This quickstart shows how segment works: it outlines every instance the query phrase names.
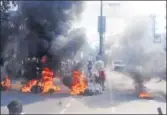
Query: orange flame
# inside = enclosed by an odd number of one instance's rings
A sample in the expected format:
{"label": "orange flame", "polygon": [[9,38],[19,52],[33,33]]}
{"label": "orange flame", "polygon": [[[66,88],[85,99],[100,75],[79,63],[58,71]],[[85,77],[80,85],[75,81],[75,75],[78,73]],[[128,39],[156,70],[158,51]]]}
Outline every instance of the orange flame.
{"label": "orange flame", "polygon": [[73,81],[70,93],[72,95],[77,95],[83,93],[85,93],[83,92],[87,89],[88,85],[87,81],[85,77],[81,72],[77,71],[73,71],[72,77],[73,75]]}
{"label": "orange flame", "polygon": [[11,85],[11,81],[7,75],[3,81],[1,81],[1,85],[5,90],[9,89]]}
{"label": "orange flame", "polygon": [[26,85],[21,88],[21,92],[31,92],[31,88],[37,84],[38,80],[30,80]]}
{"label": "orange flame", "polygon": [[42,93],[46,93],[50,91],[51,90],[56,91],[60,91],[60,87],[59,86],[55,86],[54,83],[53,77],[54,75],[53,71],[48,68],[44,68],[42,72],[41,79],[42,80],[30,80],[26,85],[21,88],[21,92],[31,92],[31,88],[36,85],[40,87],[41,87],[42,91]]}
{"label": "orange flame", "polygon": [[140,92],[139,97],[142,98],[151,98],[152,97],[151,94],[150,94],[147,92]]}

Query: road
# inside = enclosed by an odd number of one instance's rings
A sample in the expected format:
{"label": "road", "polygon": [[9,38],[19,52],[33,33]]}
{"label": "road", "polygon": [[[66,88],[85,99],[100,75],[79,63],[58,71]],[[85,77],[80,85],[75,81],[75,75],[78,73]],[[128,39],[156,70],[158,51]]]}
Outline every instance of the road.
{"label": "road", "polygon": [[[63,93],[59,94],[47,95],[43,95],[25,94],[14,91],[4,92],[1,95],[1,113],[5,114],[7,111],[6,105],[10,100],[14,99],[18,99],[23,103],[24,107],[24,113],[29,114],[41,114],[39,113],[46,114],[71,114],[75,113],[80,114],[117,114],[117,113],[122,114],[126,113],[127,114],[156,114],[157,112],[157,107],[161,107],[164,114],[165,112],[166,114],[166,101],[163,96],[154,96],[157,97],[152,100],[146,100],[137,98],[137,95],[135,94],[133,89],[131,85],[132,82],[127,78],[121,78],[124,76],[117,74],[119,73],[108,73],[108,83],[105,84],[109,87],[105,91],[102,95],[90,96],[71,96],[66,93],[69,90],[64,88],[64,95]],[[159,92],[158,95],[161,92],[165,92],[162,89],[166,88],[164,83],[160,83],[158,84],[154,82],[156,81],[151,81],[148,85],[152,85],[151,87],[152,89],[154,85],[157,89],[152,92]],[[114,82],[111,81],[114,79]],[[163,91],[158,90],[160,89]],[[165,94],[166,96],[166,91]]]}
{"label": "road", "polygon": [[6,106],[11,100],[19,100],[24,106],[24,112],[27,114],[39,114],[41,113],[46,114],[50,113],[51,114],[55,113],[59,113],[60,110],[63,109],[66,104],[72,98],[66,93],[54,94],[50,95],[44,94],[45,95],[40,94],[36,94],[26,93],[28,94],[17,92],[19,91],[9,91],[5,92],[2,92],[1,95],[1,113],[4,114],[8,112]]}
{"label": "road", "polygon": [[146,85],[150,91],[150,92],[154,97],[155,98],[151,100],[139,99],[135,93],[134,88],[132,84],[133,83],[131,79],[130,78],[118,73],[114,72],[110,73],[109,71],[108,74],[108,78],[107,78],[109,82],[105,84],[107,85],[108,87],[104,93],[105,94],[94,96],[84,97],[82,96],[78,97],[74,97],[70,100],[70,104],[66,107],[62,113],[67,114],[156,114],[157,112],[157,108],[161,106],[163,113],[166,113],[166,102],[165,98],[166,94],[166,82],[156,83],[157,80],[153,80],[147,83]]}

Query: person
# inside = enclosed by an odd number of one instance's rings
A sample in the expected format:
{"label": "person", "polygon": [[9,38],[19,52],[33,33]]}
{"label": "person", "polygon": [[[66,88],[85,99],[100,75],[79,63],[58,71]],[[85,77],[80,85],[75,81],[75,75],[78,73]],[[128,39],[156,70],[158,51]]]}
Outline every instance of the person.
{"label": "person", "polygon": [[4,60],[1,56],[0,58],[0,66],[3,66],[4,64]]}
{"label": "person", "polygon": [[92,75],[92,70],[93,62],[91,61],[89,61],[87,67],[88,65],[88,76],[91,77]]}
{"label": "person", "polygon": [[40,67],[40,63],[39,58],[35,57],[33,57],[29,58],[31,57],[27,58],[23,60],[22,61],[23,68],[22,68],[24,72],[20,75],[23,76],[28,80],[35,79],[33,78],[37,79],[40,79],[40,70],[41,72]]}
{"label": "person", "polygon": [[105,78],[106,76],[104,70],[100,70],[99,73],[99,82],[103,89],[104,92],[105,87],[104,82],[105,84]]}
{"label": "person", "polygon": [[[40,79],[41,77],[41,73],[44,67],[48,67],[47,65],[48,59],[47,55],[44,55],[44,56],[40,58],[41,57],[30,57],[23,60],[22,59],[22,63],[23,67],[21,71],[20,69],[21,74],[19,75],[21,76],[26,76],[24,77],[28,80],[35,79]],[[21,72],[23,70],[25,72]]]}
{"label": "person", "polygon": [[101,60],[99,60],[95,62],[93,66],[93,76],[95,76],[95,82],[101,85],[102,86],[102,90],[104,91],[105,85],[104,86],[106,76],[105,73],[104,62]]}
{"label": "person", "polygon": [[14,115],[15,114],[19,115],[24,114],[23,111],[23,105],[18,101],[14,100],[10,102],[7,106],[9,114],[10,115]]}
{"label": "person", "polygon": [[41,60],[41,63],[45,64],[47,61],[47,56],[45,55],[41,58],[40,62]]}
{"label": "person", "polygon": [[158,107],[157,110],[159,115],[163,115],[161,108],[162,107]]}

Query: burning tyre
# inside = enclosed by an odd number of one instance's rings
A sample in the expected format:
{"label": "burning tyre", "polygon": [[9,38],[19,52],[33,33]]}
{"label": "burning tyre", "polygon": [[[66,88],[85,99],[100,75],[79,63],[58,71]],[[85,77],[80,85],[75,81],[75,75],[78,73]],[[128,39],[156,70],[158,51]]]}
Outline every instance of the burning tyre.
{"label": "burning tyre", "polygon": [[88,96],[93,96],[95,93],[90,89],[86,89],[84,93],[81,95]]}
{"label": "burning tyre", "polygon": [[42,92],[42,88],[40,86],[36,85],[31,88],[31,92],[36,93],[41,93]]}
{"label": "burning tyre", "polygon": [[10,81],[9,77],[6,76],[1,82],[1,83],[0,87],[1,91],[5,91],[9,89],[11,84],[11,79]]}
{"label": "burning tyre", "polygon": [[7,90],[7,88],[2,86],[1,84],[0,86],[0,90],[3,91]]}
{"label": "burning tyre", "polygon": [[53,72],[48,68],[44,68],[43,72],[42,70],[42,75],[40,80],[35,80],[37,79],[33,80],[30,80],[26,85],[21,88],[21,92],[26,92],[41,93],[51,93],[55,92],[60,91],[60,87],[59,86],[55,86],[53,80]]}
{"label": "burning tyre", "polygon": [[31,81],[27,81],[29,82],[23,86],[24,87],[21,87],[20,91],[26,93],[27,92],[31,92],[32,91],[32,87],[33,87],[37,84],[38,80],[29,80]]}
{"label": "burning tyre", "polygon": [[63,81],[62,81],[64,85],[68,87],[70,89],[71,89],[73,78],[71,77],[67,77],[63,78]]}
{"label": "burning tyre", "polygon": [[53,89],[49,89],[48,93],[51,94],[52,94],[56,91]]}
{"label": "burning tyre", "polygon": [[96,90],[97,91],[94,91],[88,87],[88,81],[84,75],[79,71],[75,71],[77,70],[73,71],[72,76],[73,77],[67,77],[63,78],[63,82],[65,86],[66,85],[70,90],[70,94],[73,95],[78,95],[91,96],[97,94],[101,93],[100,92]]}

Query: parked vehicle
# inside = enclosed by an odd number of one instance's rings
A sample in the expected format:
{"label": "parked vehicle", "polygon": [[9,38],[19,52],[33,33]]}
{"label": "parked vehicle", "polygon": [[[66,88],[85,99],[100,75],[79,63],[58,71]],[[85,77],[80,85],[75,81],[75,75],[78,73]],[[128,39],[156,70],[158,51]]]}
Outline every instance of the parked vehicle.
{"label": "parked vehicle", "polygon": [[125,63],[123,61],[119,60],[115,61],[112,63],[112,70],[115,71],[119,71],[124,69],[125,67]]}

